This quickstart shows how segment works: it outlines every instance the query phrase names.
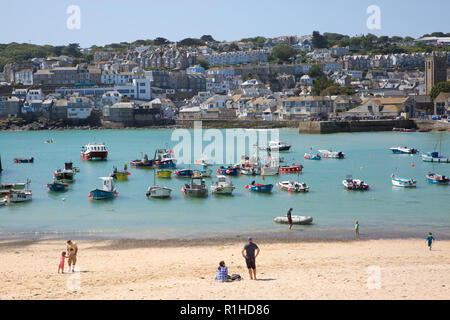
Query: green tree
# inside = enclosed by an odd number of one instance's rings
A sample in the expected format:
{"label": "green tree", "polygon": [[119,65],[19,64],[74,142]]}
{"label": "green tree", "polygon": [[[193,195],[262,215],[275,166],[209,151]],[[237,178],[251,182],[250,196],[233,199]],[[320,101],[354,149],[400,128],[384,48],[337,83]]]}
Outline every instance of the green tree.
{"label": "green tree", "polygon": [[214,38],[210,35],[203,35],[200,39],[206,42],[215,42]]}
{"label": "green tree", "polygon": [[288,62],[292,60],[298,53],[298,50],[295,49],[288,45],[276,45],[272,50],[272,57],[279,62]]}
{"label": "green tree", "polygon": [[206,60],[202,59],[198,59],[200,60],[197,60],[197,63],[206,70],[209,68],[209,64]]}
{"label": "green tree", "polygon": [[317,78],[325,77],[324,72],[323,74],[322,68],[318,65],[313,65],[309,70],[307,73],[308,76],[314,79]]}
{"label": "green tree", "polygon": [[200,46],[205,44],[206,43],[202,40],[193,38],[186,38],[177,43],[179,44],[177,45],[186,46]]}
{"label": "green tree", "polygon": [[166,38],[160,37],[158,37],[153,40],[153,41],[155,45],[159,46],[168,44],[169,42]]}
{"label": "green tree", "polygon": [[252,73],[250,72],[248,72],[245,77],[245,81],[249,80],[254,78]]}
{"label": "green tree", "polygon": [[355,90],[353,87],[349,87],[341,86],[336,84],[332,84],[334,85],[328,87],[320,92],[320,95],[323,96],[342,95],[353,95],[355,94]]}
{"label": "green tree", "polygon": [[430,98],[432,102],[435,100],[438,95],[442,92],[449,93],[450,91],[450,81],[444,81],[446,82],[441,82],[436,84],[432,89],[430,92]]}
{"label": "green tree", "polygon": [[331,86],[333,86],[335,85],[334,81],[331,80],[326,78],[327,77],[321,77],[314,80],[312,88],[312,92],[313,96],[320,96],[321,92]]}
{"label": "green tree", "polygon": [[313,31],[312,36],[312,44],[314,48],[318,48],[318,49],[327,47],[327,39],[323,36],[317,31]]}

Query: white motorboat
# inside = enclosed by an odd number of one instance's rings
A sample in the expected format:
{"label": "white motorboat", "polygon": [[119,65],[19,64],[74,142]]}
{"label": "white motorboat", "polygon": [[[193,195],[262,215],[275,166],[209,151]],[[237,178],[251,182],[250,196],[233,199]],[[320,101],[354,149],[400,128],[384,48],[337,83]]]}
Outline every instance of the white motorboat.
{"label": "white motorboat", "polygon": [[10,190],[8,198],[9,202],[15,203],[28,201],[32,200],[32,191],[30,190]]}
{"label": "white motorboat", "polygon": [[172,189],[163,186],[159,186],[155,185],[149,187],[146,195],[149,197],[158,198],[166,198],[170,197]]}
{"label": "white motorboat", "polygon": [[274,140],[269,142],[268,146],[266,146],[260,147],[261,150],[276,151],[288,151],[291,147],[292,146],[288,144],[279,140]]}
{"label": "white motorboat", "polygon": [[413,148],[409,148],[405,146],[401,146],[397,147],[391,147],[390,150],[395,154],[413,154],[417,153],[418,150]]}
{"label": "white motorboat", "polygon": [[412,179],[405,178],[397,176],[396,177],[393,173],[391,176],[392,185],[393,184],[394,186],[403,187],[416,187],[416,180]]}
{"label": "white motorboat", "polygon": [[0,190],[20,189],[24,189],[26,185],[26,183],[0,183]]}
{"label": "white motorboat", "polygon": [[350,176],[349,176],[344,180],[342,182],[344,186],[347,190],[358,191],[364,191],[369,190],[369,185],[362,180],[358,179],[354,179]]}
{"label": "white motorboat", "polygon": [[235,188],[230,179],[228,179],[223,175],[219,175],[217,176],[218,180],[210,187],[211,193],[229,195],[231,195]]}
{"label": "white motorboat", "polygon": [[[314,219],[310,216],[291,216],[293,225],[294,224],[298,224],[300,225],[307,224],[311,224],[313,220]],[[289,223],[287,216],[282,216],[274,218],[274,222],[276,223],[287,224]]]}
{"label": "white motorboat", "polygon": [[8,199],[6,198],[2,199],[0,201],[0,206],[4,206],[8,204]]}
{"label": "white motorboat", "polygon": [[308,192],[310,188],[311,187],[307,186],[303,181],[302,183],[293,181],[281,181],[277,184],[279,185],[281,190],[285,191],[294,192]]}
{"label": "white motorboat", "polygon": [[107,158],[108,152],[105,145],[102,143],[89,143],[86,145],[82,146],[80,156],[81,160],[87,160],[85,161],[94,160],[106,160]]}
{"label": "white motorboat", "polygon": [[279,166],[279,161],[275,159],[271,159],[266,165],[262,166],[261,173],[263,175],[268,176],[275,175],[279,174],[279,170],[280,164]]}
{"label": "white motorboat", "polygon": [[346,156],[345,155],[344,153],[340,151],[322,150],[318,150],[322,155],[323,158],[329,158],[342,159]]}
{"label": "white motorboat", "polygon": [[147,193],[146,192],[147,197],[160,198],[166,198],[170,197],[172,189],[169,188],[164,186],[156,185],[156,172],[154,169],[154,184],[148,188]]}

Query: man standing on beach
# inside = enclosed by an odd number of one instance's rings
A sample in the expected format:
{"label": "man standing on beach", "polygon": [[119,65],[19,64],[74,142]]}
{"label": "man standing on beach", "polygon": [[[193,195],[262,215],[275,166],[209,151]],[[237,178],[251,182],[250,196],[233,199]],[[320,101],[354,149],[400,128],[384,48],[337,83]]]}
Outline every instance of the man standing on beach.
{"label": "man standing on beach", "polygon": [[68,240],[67,243],[68,261],[69,269],[69,273],[72,265],[72,272],[74,272],[75,265],[77,261],[77,255],[78,249],[77,244],[73,242],[70,240]]}
{"label": "man standing on beach", "polygon": [[[252,280],[256,280],[256,266],[255,259],[258,255],[260,251],[260,250],[257,245],[253,242],[252,237],[248,237],[248,242],[244,247],[242,251],[242,255],[246,260],[247,267],[249,271],[250,279]],[[255,253],[256,250],[256,255]]]}

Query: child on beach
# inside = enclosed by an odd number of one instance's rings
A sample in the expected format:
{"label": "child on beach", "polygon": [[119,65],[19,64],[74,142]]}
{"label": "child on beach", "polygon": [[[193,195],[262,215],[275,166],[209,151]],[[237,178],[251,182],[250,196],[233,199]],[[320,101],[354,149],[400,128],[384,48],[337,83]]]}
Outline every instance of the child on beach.
{"label": "child on beach", "polygon": [[65,259],[67,258],[66,256],[66,252],[62,252],[59,265],[58,270],[58,274],[61,269],[62,272],[60,273],[64,273],[64,269]]}
{"label": "child on beach", "polygon": [[357,219],[355,222],[355,237],[356,239],[360,239],[359,230],[359,223]]}
{"label": "child on beach", "polygon": [[220,261],[216,277],[215,278],[216,281],[225,282],[227,282],[230,278],[230,276],[228,274],[228,269],[225,265],[225,263],[224,261]]}
{"label": "child on beach", "polygon": [[428,241],[428,245],[430,252],[432,249],[432,244],[434,240],[435,242],[435,238],[433,237],[431,232],[430,232],[426,239],[427,243]]}

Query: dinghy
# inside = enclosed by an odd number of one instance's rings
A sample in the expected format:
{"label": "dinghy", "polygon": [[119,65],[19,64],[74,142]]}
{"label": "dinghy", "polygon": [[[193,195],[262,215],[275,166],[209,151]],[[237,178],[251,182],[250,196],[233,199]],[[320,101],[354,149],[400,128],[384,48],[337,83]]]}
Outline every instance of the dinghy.
{"label": "dinghy", "polygon": [[[311,216],[291,216],[293,225],[294,224],[303,225],[312,223],[313,219]],[[289,224],[289,222],[287,216],[282,216],[274,218],[274,222],[276,223],[285,224]]]}

